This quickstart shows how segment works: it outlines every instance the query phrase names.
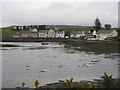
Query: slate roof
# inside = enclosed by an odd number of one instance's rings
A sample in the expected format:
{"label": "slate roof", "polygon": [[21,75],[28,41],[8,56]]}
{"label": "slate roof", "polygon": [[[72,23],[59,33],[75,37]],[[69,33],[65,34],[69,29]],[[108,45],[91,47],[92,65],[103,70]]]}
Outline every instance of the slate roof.
{"label": "slate roof", "polygon": [[38,31],[36,28],[30,28],[29,31],[37,30]]}
{"label": "slate roof", "polygon": [[99,34],[109,34],[113,32],[115,30],[100,30],[96,33]]}
{"label": "slate roof", "polygon": [[62,31],[58,31],[60,32],[56,32],[56,34],[63,34],[65,32]]}
{"label": "slate roof", "polygon": [[39,30],[39,33],[48,33],[50,31],[48,30]]}
{"label": "slate roof", "polygon": [[20,34],[27,34],[34,33],[38,33],[36,32],[20,32]]}
{"label": "slate roof", "polygon": [[72,31],[70,34],[74,35],[83,33],[79,31]]}
{"label": "slate roof", "polygon": [[47,33],[51,30],[54,30],[52,29],[47,29],[45,30],[39,30],[39,33]]}
{"label": "slate roof", "polygon": [[88,34],[92,34],[92,32],[86,31],[83,33]]}

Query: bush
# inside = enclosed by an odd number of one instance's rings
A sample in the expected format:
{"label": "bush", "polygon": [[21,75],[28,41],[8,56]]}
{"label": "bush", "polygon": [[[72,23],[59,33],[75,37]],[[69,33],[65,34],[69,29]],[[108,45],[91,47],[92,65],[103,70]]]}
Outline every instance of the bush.
{"label": "bush", "polygon": [[104,88],[119,88],[120,86],[119,79],[114,79],[113,80],[112,75],[107,75],[105,72],[104,75],[100,78],[104,78],[103,79],[102,83]]}

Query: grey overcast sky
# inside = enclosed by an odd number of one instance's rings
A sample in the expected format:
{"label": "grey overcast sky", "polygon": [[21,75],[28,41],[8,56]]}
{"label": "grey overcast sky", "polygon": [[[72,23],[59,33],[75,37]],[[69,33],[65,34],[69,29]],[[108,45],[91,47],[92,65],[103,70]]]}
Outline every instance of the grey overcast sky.
{"label": "grey overcast sky", "polygon": [[46,1],[38,0],[40,1],[36,0],[2,0],[0,4],[1,6],[1,12],[0,16],[2,20],[0,25],[2,26],[17,25],[26,25],[37,24],[35,25],[44,24],[52,24],[77,25],[88,26],[92,26],[94,25],[94,21],[96,18],[97,17],[99,18],[103,26],[105,24],[111,24],[113,27],[117,27],[118,25],[118,1],[120,0],[100,0],[82,0],[82,2],[80,2],[77,0],[57,0],[44,0]]}

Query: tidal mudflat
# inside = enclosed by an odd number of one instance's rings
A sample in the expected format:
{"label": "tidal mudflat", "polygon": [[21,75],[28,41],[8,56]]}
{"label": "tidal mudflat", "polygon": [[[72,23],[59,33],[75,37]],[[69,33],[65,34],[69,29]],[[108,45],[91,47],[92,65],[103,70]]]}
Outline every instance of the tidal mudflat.
{"label": "tidal mudflat", "polygon": [[[66,79],[72,77],[70,76],[74,77],[74,81],[87,80],[99,79],[103,74],[105,72],[109,74],[112,74],[114,78],[117,78],[118,76],[118,67],[119,65],[118,60],[120,56],[119,53],[115,52],[106,53],[106,52],[101,53],[97,53],[97,51],[95,51],[85,50],[85,44],[83,49],[83,46],[76,45],[78,46],[72,46],[68,44],[53,43],[49,42],[48,45],[41,45],[41,43],[24,43],[18,42],[20,43],[14,42],[2,42],[4,43],[0,43],[3,47],[1,48],[2,52],[2,79],[3,79],[2,83],[2,87],[5,88],[13,88],[18,87],[20,86],[22,81],[28,82],[27,83],[27,87],[34,87],[33,82],[34,84],[34,80],[40,80],[40,84],[41,86],[49,83],[53,83],[63,79]],[[86,48],[88,48],[87,45]]]}

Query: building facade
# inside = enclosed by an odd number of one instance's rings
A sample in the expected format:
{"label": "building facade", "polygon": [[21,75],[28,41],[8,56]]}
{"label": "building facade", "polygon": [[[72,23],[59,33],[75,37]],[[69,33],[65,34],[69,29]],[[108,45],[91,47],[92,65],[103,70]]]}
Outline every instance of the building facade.
{"label": "building facade", "polygon": [[70,37],[73,38],[79,38],[83,36],[85,36],[85,35],[84,31],[73,31],[70,33]]}
{"label": "building facade", "polygon": [[97,32],[96,37],[99,38],[103,38],[101,37],[106,38],[110,36],[114,37],[118,36],[118,32],[115,30],[101,30]]}
{"label": "building facade", "polygon": [[65,36],[65,32],[63,31],[58,31],[55,33],[55,37],[58,38],[64,38]]}
{"label": "building facade", "polygon": [[38,35],[39,38],[54,38],[55,36],[55,31],[52,29],[48,30],[39,30]]}

